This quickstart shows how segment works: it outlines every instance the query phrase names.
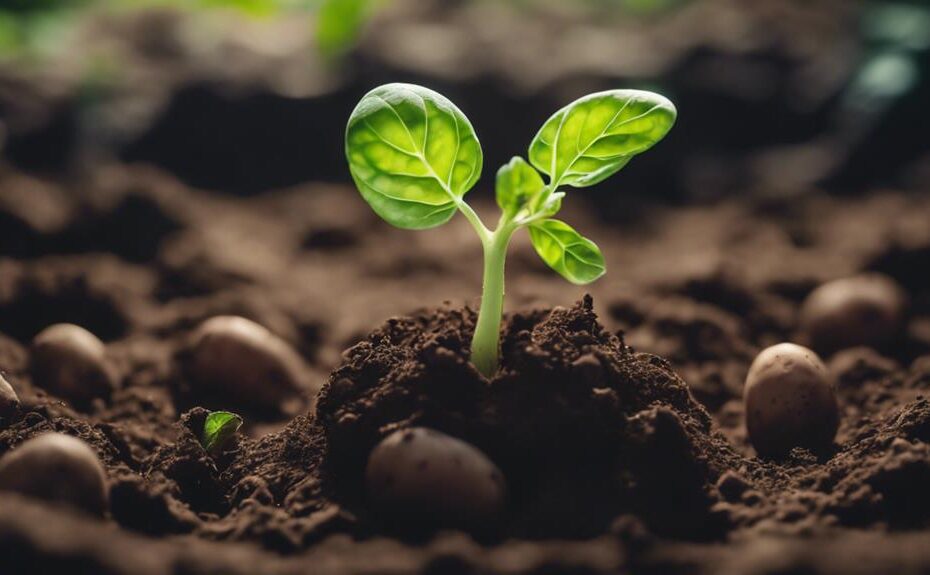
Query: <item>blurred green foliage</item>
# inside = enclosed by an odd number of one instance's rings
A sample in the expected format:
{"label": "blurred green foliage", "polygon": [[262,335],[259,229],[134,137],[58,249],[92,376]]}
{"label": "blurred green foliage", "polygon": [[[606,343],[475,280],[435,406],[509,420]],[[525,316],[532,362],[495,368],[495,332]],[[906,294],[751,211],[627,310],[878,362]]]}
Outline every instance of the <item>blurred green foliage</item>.
{"label": "blurred green foliage", "polygon": [[898,2],[871,2],[865,6],[862,14],[861,31],[866,49],[844,97],[846,106],[859,110],[880,112],[889,106],[892,102],[909,94],[918,83],[926,72],[920,65],[922,54],[930,50],[930,5]]}
{"label": "blurred green foliage", "polygon": [[316,35],[318,47],[323,55],[330,58],[339,56],[346,52],[356,41],[364,24],[375,9],[376,0],[323,0],[318,12],[317,19]]}
{"label": "blurred green foliage", "polygon": [[31,56],[49,51],[50,44],[55,45],[58,34],[45,34],[51,28],[64,28],[84,12],[106,10],[111,11],[163,7],[199,12],[222,10],[232,10],[250,17],[259,18],[273,17],[288,12],[305,15],[317,14],[315,31],[320,52],[327,57],[338,57],[350,49],[357,39],[361,29],[383,0],[4,0],[0,0],[0,55]]}
{"label": "blurred green foliage", "polygon": [[865,38],[875,43],[890,44],[904,50],[915,51],[922,51],[930,48],[930,7],[926,4],[886,3],[872,3],[865,8],[862,19],[862,27]]}

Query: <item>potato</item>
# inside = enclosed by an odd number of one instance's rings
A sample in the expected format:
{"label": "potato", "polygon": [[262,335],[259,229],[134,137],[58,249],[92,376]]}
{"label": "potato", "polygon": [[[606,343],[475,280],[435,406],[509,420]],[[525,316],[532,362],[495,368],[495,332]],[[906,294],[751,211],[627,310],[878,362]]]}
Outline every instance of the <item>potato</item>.
{"label": "potato", "polygon": [[18,396],[12,386],[3,378],[2,374],[0,374],[0,418],[8,418],[14,415],[18,409],[20,404]]}
{"label": "potato", "polygon": [[59,433],[47,433],[24,442],[0,458],[0,490],[12,491],[54,503],[68,505],[97,516],[103,516],[108,507],[108,494],[105,470],[94,451],[82,440]]}
{"label": "potato", "polygon": [[473,528],[487,527],[498,517],[504,507],[506,488],[502,472],[480,450],[465,442],[434,430],[423,428],[411,428],[394,432],[379,443],[370,454],[366,471],[366,482],[370,501],[394,522],[412,521],[416,524]]}
{"label": "potato", "polygon": [[754,359],[747,376],[744,391],[745,415],[749,436],[758,454],[766,456],[783,455],[795,447],[804,447],[816,450],[829,446],[835,437],[839,421],[838,408],[833,387],[824,364],[813,350],[791,343],[781,343],[765,349]]}
{"label": "potato", "polygon": [[46,328],[33,338],[30,359],[30,370],[34,384],[55,395],[79,404],[86,404],[96,398],[108,398],[114,389],[116,377],[106,358],[106,347],[95,335],[83,328],[73,324],[61,323]]}
{"label": "potato", "polygon": [[186,370],[193,383],[212,393],[225,395],[237,404],[258,404],[264,407],[279,408],[284,401],[295,396],[305,387],[304,374],[305,367],[301,358],[289,344],[262,326],[246,318],[235,316],[217,316],[203,322],[193,334],[186,357]]}
{"label": "potato", "polygon": [[877,273],[868,273],[824,283],[810,293],[802,305],[799,321],[801,329],[810,345],[818,351],[827,354],[843,349],[858,346],[882,346],[895,338],[902,328],[907,302],[907,296],[900,286],[891,278]]}

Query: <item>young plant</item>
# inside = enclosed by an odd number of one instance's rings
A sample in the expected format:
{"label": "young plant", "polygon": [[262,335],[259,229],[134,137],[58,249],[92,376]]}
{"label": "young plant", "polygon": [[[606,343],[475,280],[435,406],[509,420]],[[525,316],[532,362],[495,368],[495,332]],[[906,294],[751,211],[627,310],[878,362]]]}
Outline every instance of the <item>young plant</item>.
{"label": "young plant", "polygon": [[201,443],[207,452],[214,455],[221,453],[227,443],[238,431],[243,424],[243,420],[239,415],[225,411],[215,411],[209,413],[205,421],[201,439]]}
{"label": "young plant", "polygon": [[463,198],[482,175],[483,154],[472,124],[452,102],[432,90],[416,85],[393,83],[376,88],[363,97],[350,116],[346,133],[346,152],[350,171],[361,194],[377,214],[393,225],[405,229],[426,229],[442,225],[460,211],[477,232],[484,252],[483,294],[471,348],[471,361],[480,372],[489,378],[497,371],[504,290],[504,266],[507,247],[516,230],[528,228],[532,244],[544,262],[570,282],[581,285],[592,282],[605,273],[604,258],[596,245],[565,223],[553,218],[561,208],[564,186],[580,188],[597,184],[623,168],[632,158],[660,141],[674,124],[677,112],[671,101],[655,93],[633,90],[613,90],[587,95],[559,110],[545,122],[530,144],[527,161],[517,156],[497,171],[496,197],[501,213],[496,229],[489,229]]}

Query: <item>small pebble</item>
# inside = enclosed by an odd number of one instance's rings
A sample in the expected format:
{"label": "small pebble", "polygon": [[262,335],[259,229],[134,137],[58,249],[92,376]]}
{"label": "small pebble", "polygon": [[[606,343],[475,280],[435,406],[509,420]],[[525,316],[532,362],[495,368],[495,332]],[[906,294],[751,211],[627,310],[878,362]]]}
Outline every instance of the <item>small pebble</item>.
{"label": "small pebble", "polygon": [[765,456],[782,456],[797,446],[815,450],[831,445],[837,431],[839,416],[835,393],[823,363],[813,350],[791,343],[782,343],[767,348],[758,354],[749,369],[744,390],[745,416],[749,438],[758,453]]}
{"label": "small pebble", "polygon": [[424,428],[411,428],[394,432],[383,440],[370,454],[366,471],[366,481],[370,501],[391,520],[398,522],[412,521],[416,524],[482,529],[492,525],[503,509],[506,495],[506,484],[501,471],[486,455],[468,443],[442,433]]}
{"label": "small pebble", "polygon": [[30,439],[5,454],[0,460],[0,490],[12,491],[54,503],[75,507],[93,515],[103,516],[108,507],[108,494],[105,470],[95,452],[82,440],[61,433],[46,433]]}
{"label": "small pebble", "polygon": [[819,352],[829,354],[842,349],[858,346],[880,347],[894,340],[902,332],[908,297],[902,288],[890,277],[876,273],[868,273],[824,283],[809,294],[801,308],[799,321],[802,332],[811,346]]}
{"label": "small pebble", "polygon": [[73,324],[62,323],[49,326],[34,337],[30,354],[30,371],[34,385],[44,389],[50,393],[78,404],[86,404],[96,398],[108,398],[116,385],[114,373],[106,358],[106,347],[95,335],[83,328]]}

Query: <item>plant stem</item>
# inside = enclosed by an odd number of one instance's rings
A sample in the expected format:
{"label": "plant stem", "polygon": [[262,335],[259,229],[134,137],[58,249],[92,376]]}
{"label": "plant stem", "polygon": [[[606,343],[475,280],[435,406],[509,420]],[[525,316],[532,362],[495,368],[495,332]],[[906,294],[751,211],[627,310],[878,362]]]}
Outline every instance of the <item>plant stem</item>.
{"label": "plant stem", "polygon": [[471,361],[478,371],[489,378],[497,372],[499,358],[499,344],[503,307],[506,251],[516,227],[508,222],[503,223],[483,241],[484,265],[483,287],[480,308],[475,330],[471,345]]}
{"label": "plant stem", "polygon": [[457,202],[457,208],[466,218],[473,227],[481,240],[483,245],[487,245],[492,240],[492,232],[486,227],[477,214],[470,206],[460,199]]}

